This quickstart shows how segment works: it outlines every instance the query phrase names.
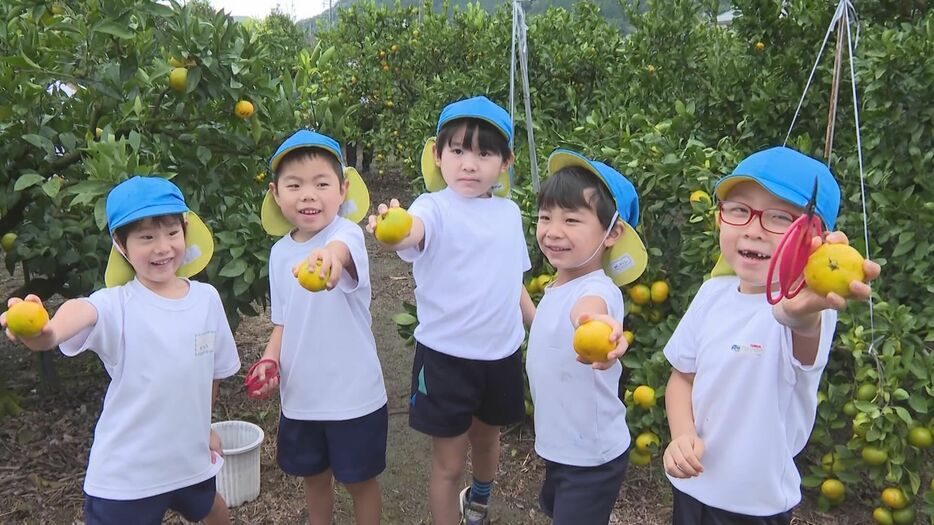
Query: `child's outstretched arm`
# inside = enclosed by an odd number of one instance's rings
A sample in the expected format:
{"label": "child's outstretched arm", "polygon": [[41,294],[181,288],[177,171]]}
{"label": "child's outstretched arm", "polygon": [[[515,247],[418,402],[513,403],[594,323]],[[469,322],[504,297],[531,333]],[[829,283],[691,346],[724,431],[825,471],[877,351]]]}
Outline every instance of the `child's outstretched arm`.
{"label": "child's outstretched arm", "polygon": [[604,322],[611,327],[610,341],[615,342],[617,347],[608,353],[606,361],[598,362],[589,362],[578,356],[577,360],[582,363],[591,365],[594,369],[603,370],[611,368],[628,349],[628,341],[622,335],[623,329],[622,324],[609,315],[605,300],[598,296],[584,296],[579,299],[571,309],[570,320],[575,330],[582,324],[592,320]]}
{"label": "child's outstretched arm", "polygon": [[[809,366],[815,363],[818,351],[821,333],[821,311],[829,309],[842,310],[846,307],[846,299],[832,292],[824,296],[805,286],[798,295],[791,299],[784,299],[773,307],[773,315],[780,324],[792,330],[793,355],[802,365]],[[871,293],[870,282],[879,276],[881,269],[877,263],[866,259],[863,264],[866,282],[856,280],[849,282],[850,300],[867,301]],[[829,234],[825,238],[815,237],[812,241],[812,252],[825,243],[849,244],[844,232],[837,231]]]}
{"label": "child's outstretched arm", "polygon": [[[72,299],[63,303],[58,309],[53,317],[35,337],[16,337],[7,327],[7,315],[5,311],[0,317],[0,325],[6,332],[7,337],[12,341],[19,341],[34,351],[46,351],[56,347],[62,342],[69,339],[84,329],[95,325],[97,321],[97,309],[88,302],[80,299]],[[41,304],[41,299],[37,296],[30,293],[25,300]],[[25,299],[15,298],[8,299],[7,308],[11,307],[15,304]]]}
{"label": "child's outstretched arm", "polygon": [[[376,237],[379,243],[383,248],[394,251],[399,251],[407,248],[416,247],[420,250],[424,248],[424,238],[425,234],[424,225],[420,218],[416,216],[411,216],[411,225],[407,234],[402,238],[396,242],[391,244],[381,241],[379,236]],[[384,202],[378,205],[376,215],[370,215],[368,219],[367,231],[375,235],[377,227],[378,218],[385,218],[391,209],[400,208],[400,204],[398,200],[394,198],[389,201],[388,207]]]}
{"label": "child's outstretched arm", "polygon": [[522,315],[523,323],[527,328],[531,326],[536,311],[536,307],[524,285],[520,284],[521,289],[520,302],[520,308]]}
{"label": "child's outstretched arm", "polygon": [[674,368],[665,391],[666,411],[672,439],[664,453],[663,461],[666,472],[674,478],[687,478],[697,476],[703,472],[703,467],[700,461],[704,453],[704,443],[697,434],[693,416],[692,401],[692,394],[694,374],[683,373]]}
{"label": "child's outstretched arm", "polygon": [[[316,249],[310,252],[307,258],[308,269],[314,269],[319,260],[321,264],[319,272],[321,278],[328,276],[326,287],[329,291],[336,287],[343,272],[347,271],[348,275],[356,282],[357,274],[356,267],[349,249],[345,243],[337,239],[328,243],[324,248]],[[293,268],[293,275],[297,275],[300,264]]]}

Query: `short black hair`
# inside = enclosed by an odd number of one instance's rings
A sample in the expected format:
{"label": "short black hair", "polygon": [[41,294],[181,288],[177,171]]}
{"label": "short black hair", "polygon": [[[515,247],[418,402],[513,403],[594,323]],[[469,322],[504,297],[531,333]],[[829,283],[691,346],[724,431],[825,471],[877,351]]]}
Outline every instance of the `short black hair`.
{"label": "short black hair", "polygon": [[480,151],[489,151],[497,154],[504,160],[511,158],[511,151],[509,142],[500,129],[484,120],[473,118],[462,118],[453,120],[444,124],[438,134],[436,141],[438,150],[437,154],[439,158],[444,148],[450,146],[451,142],[461,129],[464,129],[463,148],[472,152],[475,133]]}
{"label": "short black hair", "polygon": [[295,163],[320,157],[326,160],[337,176],[340,184],[343,184],[344,180],[343,167],[340,160],[334,156],[331,152],[313,147],[303,147],[291,150],[282,157],[278,163],[273,175],[272,182],[277,184],[279,176],[284,167],[291,163]]}
{"label": "short black hair", "polygon": [[116,229],[113,234],[122,248],[126,249],[126,242],[129,234],[142,228],[148,221],[157,226],[170,226],[176,224],[180,224],[184,232],[186,225],[183,214],[169,214],[146,217],[121,226]]}
{"label": "short black hair", "polygon": [[[581,167],[572,166],[560,169],[545,180],[538,195],[538,205],[539,209],[557,206],[564,209],[590,208],[594,211],[604,228],[610,228],[614,213],[617,211],[615,202],[608,188],[595,174]],[[589,200],[584,196],[587,189],[594,190]]]}

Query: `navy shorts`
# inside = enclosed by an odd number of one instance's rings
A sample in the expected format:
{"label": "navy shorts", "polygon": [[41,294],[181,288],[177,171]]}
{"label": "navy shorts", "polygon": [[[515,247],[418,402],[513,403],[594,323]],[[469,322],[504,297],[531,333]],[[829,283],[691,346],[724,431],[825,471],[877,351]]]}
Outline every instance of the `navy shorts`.
{"label": "navy shorts", "polygon": [[785,512],[770,516],[749,516],[728,511],[706,505],[691,496],[680,491],[672,486],[673,496],[673,506],[672,525],[790,525],[793,512],[791,509]]}
{"label": "navy shorts", "polygon": [[348,420],[324,421],[292,420],[281,414],[277,439],[277,460],[280,467],[286,474],[303,477],[318,475],[330,468],[335,479],[344,484],[358,483],[374,478],[385,470],[388,427],[388,408],[385,404],[379,409],[367,415]]}
{"label": "navy shorts", "polygon": [[525,416],[523,366],[519,350],[505,358],[492,361],[466,359],[448,355],[432,349],[417,342],[412,372],[409,423],[413,429],[434,437],[454,437],[463,434],[469,430],[474,417],[489,425],[502,426],[522,421]]}
{"label": "navy shorts", "polygon": [[187,520],[193,522],[201,521],[210,513],[216,494],[215,478],[211,477],[205,481],[162,494],[134,500],[117,500],[101,498],[85,494],[84,517],[86,525],[122,525],[130,523],[142,525],[161,525],[167,510],[175,510]]}
{"label": "navy shorts", "polygon": [[555,525],[604,525],[608,523],[619,494],[628,464],[629,451],[602,465],[589,467],[573,466],[545,460],[546,472],[539,498],[539,503],[543,512],[552,519]]}

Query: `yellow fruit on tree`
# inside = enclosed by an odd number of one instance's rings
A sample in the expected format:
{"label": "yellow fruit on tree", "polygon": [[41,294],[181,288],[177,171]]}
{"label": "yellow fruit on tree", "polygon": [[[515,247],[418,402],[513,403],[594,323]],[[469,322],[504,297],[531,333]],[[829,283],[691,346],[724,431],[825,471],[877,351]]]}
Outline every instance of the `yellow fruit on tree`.
{"label": "yellow fruit on tree", "polygon": [[872,515],[875,522],[880,525],[893,525],[894,523],[893,517],[891,511],[885,508],[881,507],[876,507],[873,511]]}
{"label": "yellow fruit on tree", "polygon": [[582,359],[591,362],[602,362],[607,360],[607,354],[615,348],[615,343],[609,339],[613,329],[607,323],[596,320],[591,320],[582,324],[575,330],[572,343],[575,351]]}
{"label": "yellow fruit on tree", "polygon": [[169,79],[169,84],[172,89],[178,92],[185,92],[187,88],[188,72],[187,68],[183,67],[176,67],[170,72]]}
{"label": "yellow fruit on tree", "polygon": [[759,41],[760,42],[756,42],[755,47],[756,50],[761,52],[762,51],[765,49],[765,45],[763,42]]}
{"label": "yellow fruit on tree", "polygon": [[13,251],[17,237],[16,233],[10,232],[6,232],[0,239],[0,245],[5,252],[9,253]]}
{"label": "yellow fruit on tree", "polygon": [[31,301],[22,301],[15,304],[8,309],[6,319],[8,329],[14,336],[27,338],[33,337],[39,334],[49,321],[49,314],[41,304]]}
{"label": "yellow fruit on tree", "polygon": [[908,503],[907,497],[900,488],[888,487],[883,490],[881,494],[881,500],[883,504],[892,509],[897,510],[905,508]]}
{"label": "yellow fruit on tree", "polygon": [[537,278],[539,288],[542,292],[554,279],[554,276],[546,274],[539,275]]}
{"label": "yellow fruit on tree", "polygon": [[236,103],[234,111],[236,116],[245,119],[249,118],[254,112],[254,105],[249,101],[245,100],[241,100]]}
{"label": "yellow fruit on tree", "polygon": [[812,253],[809,258],[804,270],[804,276],[808,286],[818,294],[825,295],[832,292],[845,298],[851,295],[849,286],[852,281],[863,281],[865,277],[863,266],[864,259],[856,249],[844,244],[824,244]]}
{"label": "yellow fruit on tree", "polygon": [[649,287],[643,284],[638,284],[629,288],[629,295],[631,300],[638,305],[646,305],[651,299],[651,292]]}
{"label": "yellow fruit on tree", "polygon": [[827,479],[822,482],[820,490],[821,490],[821,494],[833,503],[839,503],[844,499],[845,493],[845,485],[840,480],[834,479]]}
{"label": "yellow fruit on tree", "polygon": [[931,447],[934,442],[934,436],[928,428],[917,426],[910,429],[908,435],[908,442],[913,446],[924,449]]}
{"label": "yellow fruit on tree", "polygon": [[660,446],[660,440],[659,436],[651,432],[643,432],[637,436],[635,443],[637,450],[649,453]]}
{"label": "yellow fruit on tree", "polygon": [[696,190],[690,194],[689,199],[691,203],[701,203],[709,206],[712,201],[710,195],[706,191],[702,190]]}
{"label": "yellow fruit on tree", "polygon": [[838,456],[830,451],[822,457],[821,463],[825,472],[836,474],[846,470],[845,466]]}
{"label": "yellow fruit on tree", "polygon": [[866,383],[859,386],[857,390],[856,398],[860,401],[872,401],[876,396],[877,392],[877,388],[875,384],[870,383]]}
{"label": "yellow fruit on tree", "polygon": [[541,293],[542,291],[538,283],[537,277],[532,277],[526,284],[526,289],[530,295],[531,294]]}
{"label": "yellow fruit on tree", "polygon": [[853,420],[852,425],[852,429],[854,434],[858,436],[864,436],[868,430],[871,426],[871,421],[869,417],[866,413],[861,412],[856,415]]}
{"label": "yellow fruit on tree", "polygon": [[630,345],[631,346],[634,342],[634,337],[635,339],[634,333],[631,331],[627,330],[623,332],[623,336],[626,340],[629,346]]}
{"label": "yellow fruit on tree", "polygon": [[652,302],[658,304],[664,303],[668,298],[670,289],[668,283],[665,281],[660,280],[652,283],[650,290],[650,297]]}
{"label": "yellow fruit on tree", "polygon": [[896,525],[913,525],[916,521],[916,510],[912,507],[906,507],[906,508],[894,511],[892,514],[893,520]]}
{"label": "yellow fruit on tree", "polygon": [[862,449],[861,454],[862,458],[868,465],[877,466],[884,464],[888,459],[888,455],[887,451],[881,449],[873,446],[867,446]]}
{"label": "yellow fruit on tree", "polygon": [[327,282],[330,276],[330,270],[325,277],[320,277],[321,261],[317,260],[314,270],[310,270],[307,260],[301,263],[297,273],[297,279],[302,287],[312,292],[318,292],[326,289]]}
{"label": "yellow fruit on tree", "polygon": [[652,457],[650,453],[637,449],[630,451],[629,460],[630,464],[638,466],[643,466],[648,465],[651,461]]}
{"label": "yellow fruit on tree", "polygon": [[393,245],[397,244],[407,237],[410,233],[413,221],[412,217],[406,210],[397,207],[388,209],[386,213],[378,216],[376,222],[374,233],[377,239],[381,242],[388,245]]}
{"label": "yellow fruit on tree", "polygon": [[643,408],[650,408],[656,404],[656,398],[655,391],[653,388],[646,385],[641,385],[635,389],[633,393],[633,399],[636,404]]}
{"label": "yellow fruit on tree", "polygon": [[187,64],[186,63],[179,59],[175,57],[170,57],[168,61],[169,65],[175,68],[183,67]]}

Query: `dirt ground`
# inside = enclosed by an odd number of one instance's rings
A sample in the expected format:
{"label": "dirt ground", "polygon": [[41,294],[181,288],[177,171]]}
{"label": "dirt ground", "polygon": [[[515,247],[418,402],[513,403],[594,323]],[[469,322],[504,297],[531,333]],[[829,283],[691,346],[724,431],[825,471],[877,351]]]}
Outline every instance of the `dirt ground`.
{"label": "dirt ground", "polygon": [[[90,353],[71,359],[52,353],[62,388],[53,392],[39,386],[36,356],[2,338],[0,345],[0,384],[22,398],[23,414],[0,421],[0,523],[81,523],[83,474],[93,430],[108,379],[96,356]],[[397,334],[391,317],[401,310],[401,300],[413,301],[412,269],[393,254],[382,252],[370,245],[373,326],[388,392],[390,419],[387,468],[380,478],[383,495],[383,522],[390,524],[428,524],[427,485],[431,440],[407,427],[407,406],[412,351]],[[259,498],[231,510],[233,522],[248,524],[299,524],[307,521],[300,480],[283,475],[275,463],[275,435],[278,417],[278,401],[250,401],[242,392],[241,384],[246,368],[260,356],[271,328],[266,312],[256,318],[245,318],[235,334],[244,367],[240,375],[223,382],[214,420],[240,419],[258,423],[266,433],[261,455],[261,492]],[[537,495],[543,476],[543,465],[534,452],[531,421],[504,430],[501,461],[494,491],[494,522],[501,524],[548,524],[547,518],[538,511]],[[658,460],[647,467],[630,467],[611,523],[650,525],[670,522],[670,492]],[[796,512],[794,524],[868,524],[870,510],[848,502],[829,515],[816,512],[814,498],[809,494]],[[374,205],[394,196],[405,199],[409,192],[407,183],[397,177],[369,183]],[[344,489],[338,486],[335,523],[353,523],[351,500]],[[0,297],[5,298],[22,280],[0,269]],[[166,523],[185,523],[179,517],[169,516]]]}

